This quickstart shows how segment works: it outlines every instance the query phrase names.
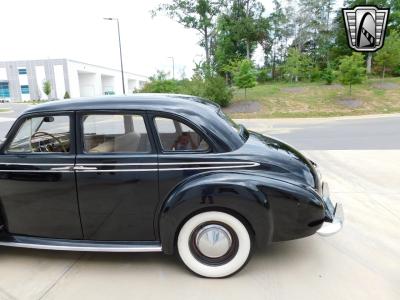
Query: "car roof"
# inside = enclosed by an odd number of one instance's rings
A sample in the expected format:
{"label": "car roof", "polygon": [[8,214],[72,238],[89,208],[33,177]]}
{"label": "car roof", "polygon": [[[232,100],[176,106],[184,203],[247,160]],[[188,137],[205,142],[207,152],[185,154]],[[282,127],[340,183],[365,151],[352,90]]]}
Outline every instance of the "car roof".
{"label": "car roof", "polygon": [[137,94],[121,96],[105,96],[69,99],[65,100],[53,101],[34,106],[25,111],[27,113],[51,111],[63,111],[98,110],[106,110],[111,109],[116,110],[120,109],[125,110],[175,110],[178,108],[184,108],[187,110],[195,112],[199,109],[210,109],[215,111],[219,109],[219,106],[215,103],[208,100],[193,96],[174,94],[153,94],[147,93],[145,94]]}
{"label": "car roof", "polygon": [[44,112],[85,111],[123,110],[154,111],[160,113],[169,113],[177,115],[186,119],[202,129],[207,135],[212,137],[223,151],[232,151],[243,145],[243,141],[237,132],[225,121],[216,114],[221,109],[219,105],[213,102],[199,97],[175,94],[141,94],[137,94],[122,96],[103,96],[88,98],[79,98],[55,101],[45,103],[34,106],[26,110],[21,117],[27,114],[32,114]]}

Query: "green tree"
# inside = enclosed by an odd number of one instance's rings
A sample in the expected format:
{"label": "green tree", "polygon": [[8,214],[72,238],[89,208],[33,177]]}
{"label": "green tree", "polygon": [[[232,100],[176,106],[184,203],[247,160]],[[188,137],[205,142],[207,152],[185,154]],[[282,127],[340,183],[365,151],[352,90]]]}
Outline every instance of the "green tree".
{"label": "green tree", "polygon": [[247,88],[251,88],[255,86],[256,84],[256,78],[257,78],[255,70],[252,62],[251,61],[247,59],[243,59],[243,60],[237,62],[236,68],[233,70],[234,82],[237,87],[245,90],[245,99],[247,96]]}
{"label": "green tree", "polygon": [[346,56],[340,59],[339,71],[339,80],[342,84],[349,85],[349,91],[351,96],[352,88],[353,84],[361,83],[365,78],[366,70],[364,60],[362,54],[354,52],[351,56]]}
{"label": "green tree", "polygon": [[172,2],[168,4],[161,4],[152,12],[153,16],[157,15],[159,13],[163,13],[172,19],[183,25],[184,27],[196,30],[201,36],[200,46],[204,47],[207,65],[211,65],[211,46],[212,37],[214,36],[217,23],[217,18],[220,14],[222,9],[225,5],[225,0],[172,0]]}
{"label": "green tree", "polygon": [[50,99],[50,95],[52,90],[51,82],[49,80],[45,80],[43,83],[42,89],[45,94],[47,95],[48,99]]}
{"label": "green tree", "polygon": [[68,91],[66,91],[64,95],[64,99],[70,99],[70,95]]}
{"label": "green tree", "polygon": [[398,31],[392,31],[389,36],[386,40],[383,48],[379,50],[375,56],[374,60],[376,65],[382,70],[382,78],[384,78],[386,71],[388,67],[393,68],[397,68],[400,64],[400,35]]}
{"label": "green tree", "polygon": [[295,81],[298,82],[299,78],[305,76],[311,79],[313,70],[311,62],[309,58],[306,54],[301,53],[297,48],[290,48],[288,51],[288,55],[284,64],[283,67],[285,73],[289,78],[291,82]]}
{"label": "green tree", "polygon": [[279,64],[283,62],[284,58],[286,55],[286,51],[289,39],[291,38],[294,32],[293,30],[292,21],[293,7],[291,6],[283,7],[281,3],[277,0],[274,0],[274,9],[272,13],[268,16],[269,28],[267,37],[262,43],[262,47],[265,54],[265,66],[270,66],[272,71],[272,77],[274,80],[277,76],[277,69],[280,69]]}

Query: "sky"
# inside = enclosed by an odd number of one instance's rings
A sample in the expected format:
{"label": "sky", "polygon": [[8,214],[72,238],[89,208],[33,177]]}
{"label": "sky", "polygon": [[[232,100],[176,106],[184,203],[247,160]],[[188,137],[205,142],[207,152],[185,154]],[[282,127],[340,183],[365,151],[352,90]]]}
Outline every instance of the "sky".
{"label": "sky", "polygon": [[[191,76],[194,63],[201,61],[204,57],[203,49],[198,46],[199,36],[194,30],[187,29],[165,16],[157,16],[153,19],[150,12],[160,3],[169,1],[154,0],[22,0],[1,0],[0,5],[0,61],[42,59],[53,58],[67,58],[114,68],[119,68],[119,54],[117,28],[116,22],[103,20],[104,17],[118,17],[120,22],[124,69],[130,72],[148,76],[155,74],[158,69],[172,74],[172,56],[175,60],[175,76],[180,77],[184,75]],[[273,8],[272,1],[262,0],[267,12],[271,12]]]}

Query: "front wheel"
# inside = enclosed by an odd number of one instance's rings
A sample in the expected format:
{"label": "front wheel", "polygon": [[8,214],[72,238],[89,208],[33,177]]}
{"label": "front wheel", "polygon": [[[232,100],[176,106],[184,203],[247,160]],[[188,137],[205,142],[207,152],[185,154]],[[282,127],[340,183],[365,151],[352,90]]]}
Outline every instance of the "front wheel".
{"label": "front wheel", "polygon": [[252,240],[248,230],[244,224],[237,218],[227,213],[215,211],[211,211],[198,214],[189,219],[183,226],[179,233],[177,243],[178,252],[182,260],[189,269],[200,276],[215,278],[227,277],[240,270],[247,262],[250,256],[252,248]]}

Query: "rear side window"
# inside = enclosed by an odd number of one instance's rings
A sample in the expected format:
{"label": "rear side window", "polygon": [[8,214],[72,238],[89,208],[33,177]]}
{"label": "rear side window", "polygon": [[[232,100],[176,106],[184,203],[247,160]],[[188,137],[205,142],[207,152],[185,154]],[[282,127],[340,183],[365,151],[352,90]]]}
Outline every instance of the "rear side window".
{"label": "rear side window", "polygon": [[30,118],[26,119],[19,129],[16,135],[6,151],[9,153],[66,153],[70,152],[70,120],[69,116],[63,116],[59,115],[57,116],[47,116]]}
{"label": "rear side window", "polygon": [[84,151],[87,153],[134,153],[151,152],[151,147],[148,135],[143,117],[139,115],[104,114],[103,114],[96,115],[87,115],[83,116]]}
{"label": "rear side window", "polygon": [[191,151],[189,152],[198,151],[208,151],[210,148],[206,141],[202,137],[202,136],[193,129],[185,124],[171,118],[160,117],[156,117],[154,120],[160,141],[160,143],[164,151]]}

